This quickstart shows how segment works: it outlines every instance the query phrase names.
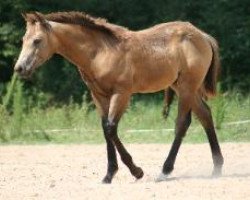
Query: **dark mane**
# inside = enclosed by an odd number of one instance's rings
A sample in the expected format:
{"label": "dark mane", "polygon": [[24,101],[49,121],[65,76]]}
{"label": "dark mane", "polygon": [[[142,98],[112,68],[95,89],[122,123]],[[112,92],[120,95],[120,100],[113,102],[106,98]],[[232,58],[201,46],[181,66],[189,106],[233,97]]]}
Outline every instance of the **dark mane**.
{"label": "dark mane", "polygon": [[72,11],[70,12],[60,12],[52,13],[44,15],[44,18],[49,21],[54,21],[54,22],[71,24],[80,25],[88,27],[92,29],[98,30],[108,35],[113,36],[117,39],[121,37],[115,32],[117,31],[112,30],[110,24],[108,24],[107,20],[102,18],[96,18],[82,12],[78,12]]}

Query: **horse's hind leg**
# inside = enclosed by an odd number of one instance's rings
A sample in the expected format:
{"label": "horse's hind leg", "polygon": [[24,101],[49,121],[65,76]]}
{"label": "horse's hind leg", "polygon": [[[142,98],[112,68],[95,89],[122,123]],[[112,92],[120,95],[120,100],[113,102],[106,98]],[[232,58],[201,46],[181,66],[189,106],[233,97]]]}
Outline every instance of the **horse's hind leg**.
{"label": "horse's hind leg", "polygon": [[204,102],[200,96],[197,96],[195,100],[192,108],[194,112],[198,118],[206,132],[209,142],[211,148],[214,167],[213,175],[217,176],[221,174],[223,164],[224,160],[221,151],[216,134],[212,118],[211,111],[207,104]]}
{"label": "horse's hind leg", "polygon": [[[163,166],[162,173],[157,179],[156,181],[162,181],[166,180],[168,174],[170,174],[174,168],[174,165],[178,151],[180,147],[182,140],[185,135],[187,130],[190,125],[191,121],[191,109],[192,99],[192,93],[186,92],[184,94],[180,93],[179,98],[178,113],[175,130],[175,138],[171,147],[170,151],[166,160]],[[191,94],[191,95],[187,95],[190,94]]]}
{"label": "horse's hind leg", "polygon": [[170,107],[173,101],[175,92],[174,91],[174,90],[169,87],[170,88],[165,89],[164,94],[164,104],[162,113],[164,118],[166,119],[168,117],[170,109]]}

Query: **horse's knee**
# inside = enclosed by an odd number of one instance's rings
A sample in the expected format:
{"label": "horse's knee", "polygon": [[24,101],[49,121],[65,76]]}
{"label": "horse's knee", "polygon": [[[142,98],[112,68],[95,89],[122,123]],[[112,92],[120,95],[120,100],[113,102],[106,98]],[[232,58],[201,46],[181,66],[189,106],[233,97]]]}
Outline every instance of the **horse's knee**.
{"label": "horse's knee", "polygon": [[109,121],[110,120],[104,120],[103,119],[102,124],[104,131],[105,136],[111,139],[115,137],[113,136],[116,136],[117,132],[116,134],[117,130],[117,123]]}

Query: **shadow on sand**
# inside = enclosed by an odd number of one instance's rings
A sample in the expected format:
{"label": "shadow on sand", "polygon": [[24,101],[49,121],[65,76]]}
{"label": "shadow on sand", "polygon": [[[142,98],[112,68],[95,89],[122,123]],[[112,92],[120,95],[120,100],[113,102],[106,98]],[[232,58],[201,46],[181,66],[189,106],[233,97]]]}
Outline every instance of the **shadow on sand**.
{"label": "shadow on sand", "polygon": [[173,177],[169,177],[169,178],[165,180],[168,181],[175,181],[189,179],[201,179],[212,180],[216,180],[222,178],[248,178],[250,177],[250,173],[245,173],[239,174],[240,173],[236,173],[232,174],[226,174],[219,176],[215,176],[217,177],[210,175],[212,176],[205,176],[201,175],[195,176],[187,176]]}

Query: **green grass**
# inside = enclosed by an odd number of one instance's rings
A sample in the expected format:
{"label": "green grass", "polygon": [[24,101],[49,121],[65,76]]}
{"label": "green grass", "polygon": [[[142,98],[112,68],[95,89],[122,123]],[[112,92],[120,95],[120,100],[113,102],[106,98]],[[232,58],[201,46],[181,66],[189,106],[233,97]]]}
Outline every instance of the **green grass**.
{"label": "green grass", "polygon": [[[14,76],[8,87],[5,95],[2,95],[2,104],[0,104],[0,143],[46,143],[50,142],[57,143],[100,143],[104,142],[100,119],[92,105],[83,101],[82,105],[72,103],[59,107],[57,106],[43,107],[44,98],[40,98],[41,94],[38,94],[39,98],[33,101],[24,95],[22,83]],[[175,120],[177,113],[177,101],[173,103],[171,111],[167,121],[162,118],[162,102],[158,96],[150,95],[142,98],[133,98],[131,103],[120,122],[118,131],[121,138],[124,142],[139,143],[170,143],[174,137],[174,131],[165,130],[175,128]],[[210,107],[212,108],[213,116],[219,140],[225,142],[246,141],[250,141],[250,123],[231,125],[225,123],[250,119],[250,96],[243,96],[236,92],[231,92],[227,94],[221,94],[209,102]],[[206,136],[199,122],[193,116],[192,124],[188,131],[184,141],[191,143],[196,143],[207,142]]]}
{"label": "green grass", "polygon": [[[84,103],[80,105],[72,103],[61,107],[51,107],[44,109],[37,107],[30,108],[24,113],[18,104],[25,104],[20,95],[20,87],[17,88],[13,103],[14,104],[12,113],[9,113],[1,106],[0,115],[0,143],[46,143],[50,142],[57,143],[103,143],[104,140],[99,117],[95,110],[91,109],[89,104]],[[173,129],[175,125],[175,121],[177,108],[176,101],[172,106],[169,118],[165,120],[161,117],[162,106],[162,102],[153,98],[148,98],[148,100],[139,101],[135,101],[131,104],[121,120],[119,127],[119,134],[122,140],[127,143],[170,143],[174,137],[174,131],[164,131],[161,129]],[[250,123],[235,125],[227,125],[224,123],[229,122],[250,119],[249,109],[250,107],[250,96],[244,97],[234,92],[227,95],[221,95],[209,102],[211,106],[216,124],[218,137],[221,142],[250,141]],[[190,143],[200,143],[207,142],[206,136],[198,121],[193,117],[191,126],[184,141]],[[129,130],[140,130],[144,129],[153,129],[157,131],[145,132],[136,131],[131,133]],[[50,130],[64,130],[59,132]]]}

